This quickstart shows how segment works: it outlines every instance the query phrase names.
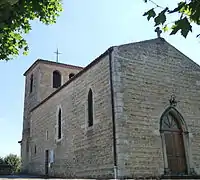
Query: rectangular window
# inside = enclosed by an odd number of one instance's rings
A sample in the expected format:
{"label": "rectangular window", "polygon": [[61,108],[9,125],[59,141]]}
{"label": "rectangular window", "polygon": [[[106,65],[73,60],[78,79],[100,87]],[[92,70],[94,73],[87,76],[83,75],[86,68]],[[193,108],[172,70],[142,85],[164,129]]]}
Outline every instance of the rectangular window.
{"label": "rectangular window", "polygon": [[27,139],[26,144],[26,152],[29,152],[29,144]]}
{"label": "rectangular window", "polygon": [[50,163],[53,163],[54,161],[54,151],[52,150],[50,150],[50,158],[49,156],[50,160]]}

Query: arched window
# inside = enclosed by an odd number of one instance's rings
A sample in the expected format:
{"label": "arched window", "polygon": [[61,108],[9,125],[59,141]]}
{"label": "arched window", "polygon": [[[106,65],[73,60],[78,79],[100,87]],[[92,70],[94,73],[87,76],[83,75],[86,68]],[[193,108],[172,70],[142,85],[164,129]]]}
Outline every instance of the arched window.
{"label": "arched window", "polygon": [[37,149],[35,144],[34,149],[34,153],[36,154],[37,153]]}
{"label": "arched window", "polygon": [[74,73],[70,73],[69,75],[69,79],[73,77],[75,74]]}
{"label": "arched window", "polygon": [[93,125],[93,94],[91,88],[88,93],[88,127],[94,126]]}
{"label": "arched window", "polygon": [[53,88],[57,88],[61,86],[61,76],[60,72],[56,71],[54,71],[53,74]]}
{"label": "arched window", "polygon": [[30,93],[32,93],[33,89],[33,73],[30,78]]}
{"label": "arched window", "polygon": [[183,133],[184,129],[183,128],[184,125],[182,116],[179,113],[175,108],[170,108],[162,115],[161,120],[160,128],[161,132],[162,141],[164,149],[164,153],[165,153],[164,157],[166,157],[165,161],[165,167],[167,163],[167,165],[166,169],[168,169],[168,173],[174,175],[180,175],[187,174],[187,170],[186,157],[184,142]]}
{"label": "arched window", "polygon": [[57,136],[58,134],[58,139],[61,139],[62,127],[61,128],[62,122],[61,123],[62,119],[62,116],[61,109],[59,109],[58,116],[58,131],[56,132],[58,132]]}

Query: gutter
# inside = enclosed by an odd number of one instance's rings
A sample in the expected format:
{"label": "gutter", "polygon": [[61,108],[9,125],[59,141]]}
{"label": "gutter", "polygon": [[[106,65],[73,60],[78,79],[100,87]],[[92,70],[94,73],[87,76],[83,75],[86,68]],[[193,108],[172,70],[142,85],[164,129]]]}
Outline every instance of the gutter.
{"label": "gutter", "polygon": [[114,96],[113,79],[113,74],[112,69],[113,71],[112,62],[112,57],[113,47],[112,47],[108,49],[109,57],[109,64],[110,78],[110,82],[111,98],[112,114],[112,122],[113,126],[112,130],[113,134],[113,150],[114,166],[114,177],[116,180],[118,176],[117,173],[117,159],[116,142],[116,132],[115,115],[115,111]]}

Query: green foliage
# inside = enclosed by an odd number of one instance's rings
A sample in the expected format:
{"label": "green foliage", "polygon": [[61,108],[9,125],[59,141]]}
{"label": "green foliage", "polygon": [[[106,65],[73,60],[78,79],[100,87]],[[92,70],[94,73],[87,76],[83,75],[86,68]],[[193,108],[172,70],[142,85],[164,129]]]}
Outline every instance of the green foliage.
{"label": "green foliage", "polygon": [[5,164],[12,166],[11,167],[11,169],[12,173],[16,173],[20,172],[21,163],[21,159],[16,155],[11,154],[7,156],[2,160],[6,163]]}
{"label": "green foliage", "polygon": [[143,16],[147,16],[147,19],[150,20],[150,19],[155,17],[156,15],[156,14],[153,8],[151,9],[143,14],[145,15]]}
{"label": "green foliage", "polygon": [[177,31],[181,30],[181,34],[185,37],[187,37],[188,32],[191,31],[192,31],[192,27],[189,22],[187,18],[186,17],[183,19],[181,19],[175,22],[174,26],[172,28],[172,32],[170,34],[172,35],[177,33]]}
{"label": "green foliage", "polygon": [[[51,24],[56,23],[56,19],[59,15],[62,10],[61,0],[43,0],[39,1],[33,0],[15,0],[15,3],[4,3],[4,5],[0,7],[0,60],[9,60],[16,56],[20,54],[20,50],[22,50],[23,54],[27,56],[29,48],[27,41],[23,37],[23,35],[29,33],[31,29],[30,21],[38,19],[38,20],[47,25]],[[5,0],[3,1],[9,1]]]}
{"label": "green foliage", "polygon": [[[169,31],[171,31],[169,35],[173,35],[180,31],[181,35],[185,37],[186,38],[189,32],[192,32],[192,24],[195,24],[200,25],[200,0],[193,0],[183,1],[179,2],[175,8],[171,10],[167,7],[162,7],[157,4],[152,0],[144,0],[145,3],[150,2],[155,5],[155,7],[144,13],[143,16],[147,16],[148,21],[149,20],[153,17],[155,24],[155,26],[162,26],[164,31],[164,32]],[[176,19],[172,22],[168,22],[168,16],[172,14],[177,14],[179,15],[178,19]]]}
{"label": "green foliage", "polygon": [[166,19],[166,15],[165,14],[168,10],[168,8],[166,8],[158,14],[156,18],[155,16],[154,22],[155,20],[155,26],[159,26],[157,25],[161,24],[163,25],[165,23]]}
{"label": "green foliage", "polygon": [[1,156],[0,159],[0,165],[5,163],[3,158]]}

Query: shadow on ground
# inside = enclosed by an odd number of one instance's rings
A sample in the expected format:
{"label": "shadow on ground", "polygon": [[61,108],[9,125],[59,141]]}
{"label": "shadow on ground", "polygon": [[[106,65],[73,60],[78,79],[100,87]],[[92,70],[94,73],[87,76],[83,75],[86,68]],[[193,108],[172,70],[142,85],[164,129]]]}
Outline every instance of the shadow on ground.
{"label": "shadow on ground", "polygon": [[0,179],[44,179],[44,178],[36,176],[26,175],[0,175]]}

